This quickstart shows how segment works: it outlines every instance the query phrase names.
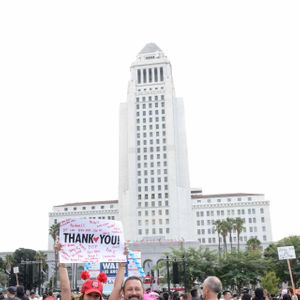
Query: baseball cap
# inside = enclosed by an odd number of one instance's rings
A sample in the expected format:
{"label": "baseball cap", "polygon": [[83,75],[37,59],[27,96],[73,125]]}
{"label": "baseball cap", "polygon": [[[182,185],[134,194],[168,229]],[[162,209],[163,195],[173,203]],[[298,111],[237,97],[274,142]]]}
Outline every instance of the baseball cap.
{"label": "baseball cap", "polygon": [[103,286],[101,282],[97,280],[88,280],[82,285],[81,289],[81,293],[86,294],[96,293],[102,296]]}
{"label": "baseball cap", "polygon": [[15,286],[11,286],[7,288],[7,291],[10,293],[16,293],[17,289]]}

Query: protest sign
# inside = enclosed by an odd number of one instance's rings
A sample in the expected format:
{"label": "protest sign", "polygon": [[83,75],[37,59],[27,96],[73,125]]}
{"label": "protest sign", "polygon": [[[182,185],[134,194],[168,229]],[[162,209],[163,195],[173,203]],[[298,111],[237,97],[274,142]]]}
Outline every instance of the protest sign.
{"label": "protest sign", "polygon": [[285,246],[281,247],[277,247],[278,254],[279,260],[290,259],[294,259],[296,258],[294,246]]}
{"label": "protest sign", "polygon": [[68,219],[60,222],[60,242],[62,245],[62,249],[60,252],[60,262],[65,263],[80,263],[115,262],[122,262],[126,261],[126,256],[123,254],[124,250],[124,240],[122,224],[118,221],[108,220],[73,219]]}

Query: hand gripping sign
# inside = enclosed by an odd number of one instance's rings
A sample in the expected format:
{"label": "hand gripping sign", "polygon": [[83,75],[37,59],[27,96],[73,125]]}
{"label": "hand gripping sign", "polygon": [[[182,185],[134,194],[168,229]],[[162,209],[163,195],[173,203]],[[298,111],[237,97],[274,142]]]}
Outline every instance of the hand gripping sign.
{"label": "hand gripping sign", "polygon": [[67,219],[60,223],[60,242],[62,245],[62,249],[60,252],[60,262],[65,263],[96,263],[105,261],[106,262],[122,262],[126,261],[126,256],[123,254],[124,250],[124,240],[122,224],[118,221],[108,220],[71,219]]}

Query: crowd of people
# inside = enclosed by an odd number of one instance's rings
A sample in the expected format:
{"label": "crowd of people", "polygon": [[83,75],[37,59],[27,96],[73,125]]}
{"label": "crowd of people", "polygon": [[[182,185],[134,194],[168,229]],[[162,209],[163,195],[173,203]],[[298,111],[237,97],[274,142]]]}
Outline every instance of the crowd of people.
{"label": "crowd of people", "polygon": [[[0,292],[0,300],[4,299],[13,300],[220,300],[275,300],[267,291],[260,287],[251,292],[248,288],[244,288],[240,294],[235,293],[230,290],[224,290],[221,282],[219,278],[215,276],[210,276],[205,279],[200,289],[193,288],[190,292],[186,293],[159,291],[145,290],[142,279],[137,276],[130,276],[125,279],[125,275],[126,263],[119,263],[119,269],[118,269],[111,294],[107,296],[103,294],[103,285],[107,279],[105,274],[101,274],[95,279],[90,278],[88,271],[83,271],[82,278],[85,281],[80,290],[80,293],[73,293],[71,289],[70,282],[67,269],[65,264],[59,263],[60,291],[59,297],[53,295],[51,291],[46,295],[40,297],[33,291],[26,294],[23,286],[9,287],[4,291]],[[300,300],[297,295],[294,294],[293,289],[287,289],[282,291],[281,295],[276,300]],[[55,250],[60,251],[62,247],[58,240],[55,245]],[[128,251],[126,248],[125,255]]]}

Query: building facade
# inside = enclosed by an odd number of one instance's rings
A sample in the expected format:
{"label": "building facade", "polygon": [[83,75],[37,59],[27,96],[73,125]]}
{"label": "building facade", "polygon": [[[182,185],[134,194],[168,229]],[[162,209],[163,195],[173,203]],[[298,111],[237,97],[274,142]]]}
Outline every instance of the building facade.
{"label": "building facade", "polygon": [[170,61],[155,44],[147,44],[140,52],[131,67],[131,76],[128,87],[127,102],[121,104],[120,113],[120,135],[119,200],[120,218],[123,224],[126,240],[171,240],[179,237],[188,240],[195,240],[195,236],[190,229],[193,223],[189,179],[183,105],[182,99],[176,98]]}
{"label": "building facade", "polygon": [[[244,249],[248,240],[253,237],[259,238],[265,248],[272,240],[269,201],[265,200],[263,194],[249,194],[243,193],[203,195],[201,190],[190,190],[183,104],[182,99],[176,97],[172,75],[172,68],[168,59],[156,44],[147,44],[140,52],[131,67],[130,79],[128,87],[127,102],[121,104],[120,111],[119,187],[119,200],[73,203],[55,206],[49,216],[49,227],[53,224],[57,223],[66,218],[84,218],[121,220],[123,225],[125,238],[133,248],[142,250],[142,258],[144,262],[156,263],[162,253],[178,246],[218,248],[220,239],[214,225],[214,221],[239,217],[243,219],[245,228],[239,238],[240,247]],[[237,232],[232,232],[232,247],[237,247]],[[53,249],[53,241],[49,236],[49,250]]]}

